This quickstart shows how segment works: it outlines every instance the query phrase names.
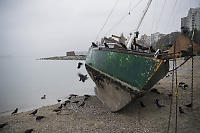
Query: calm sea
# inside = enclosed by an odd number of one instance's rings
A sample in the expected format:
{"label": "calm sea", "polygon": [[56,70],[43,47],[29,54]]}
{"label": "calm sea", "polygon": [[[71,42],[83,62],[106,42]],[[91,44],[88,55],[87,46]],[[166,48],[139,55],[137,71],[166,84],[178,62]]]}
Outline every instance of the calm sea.
{"label": "calm sea", "polygon": [[[4,115],[8,114],[14,110],[15,108],[19,108],[19,112],[27,111],[33,109],[43,106],[47,105],[51,105],[57,103],[57,99],[66,100],[69,94],[77,94],[79,95],[90,94],[94,95],[94,84],[90,78],[84,83],[79,81],[78,73],[87,74],[84,65],[78,70],[77,67],[78,62],[84,62],[84,61],[52,60],[37,60],[31,57],[0,57],[0,115]],[[42,101],[41,97],[45,94],[47,99],[43,100]]]}

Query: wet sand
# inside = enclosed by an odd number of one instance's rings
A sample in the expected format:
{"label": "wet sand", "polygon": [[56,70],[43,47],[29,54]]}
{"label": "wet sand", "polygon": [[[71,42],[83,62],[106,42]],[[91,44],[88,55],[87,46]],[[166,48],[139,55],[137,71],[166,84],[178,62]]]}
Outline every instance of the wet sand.
{"label": "wet sand", "polygon": [[[32,132],[59,132],[63,133],[74,132],[78,133],[81,132],[89,132],[93,133],[96,132],[101,133],[114,132],[125,133],[130,132],[145,133],[166,133],[167,131],[168,122],[170,105],[170,99],[167,94],[169,94],[171,90],[171,74],[169,77],[165,77],[158,83],[153,87],[157,89],[162,94],[158,94],[150,92],[147,93],[142,97],[131,103],[126,107],[122,110],[116,113],[112,113],[105,107],[102,104],[95,96],[92,96],[85,101],[84,107],[79,107],[85,97],[81,96],[72,99],[72,101],[79,100],[79,103],[73,103],[67,104],[67,106],[63,108],[61,114],[51,111],[57,108],[60,104],[50,106],[46,106],[38,109],[38,113],[35,115],[42,115],[47,117],[41,120],[36,121],[36,116],[29,115],[33,110],[26,112],[19,113],[15,115],[3,116],[0,117],[0,123],[9,122],[4,128],[0,129],[0,132],[4,133],[17,132],[24,132],[25,130],[33,128],[35,130]],[[185,114],[180,114],[178,111],[178,133],[198,133],[200,129],[200,85],[199,86],[200,78],[200,71],[198,70],[200,67],[200,57],[195,57],[194,64],[194,102],[193,111],[183,105],[190,103],[191,91],[191,59],[178,70],[178,82],[183,82],[188,83],[189,87],[185,89],[179,88],[178,99],[178,103],[184,110]],[[172,118],[170,128],[170,132],[175,132],[175,96],[173,96],[173,103]],[[159,99],[161,104],[165,105],[166,107],[158,108],[155,103],[155,99]],[[141,107],[139,102],[142,101],[146,107]]]}

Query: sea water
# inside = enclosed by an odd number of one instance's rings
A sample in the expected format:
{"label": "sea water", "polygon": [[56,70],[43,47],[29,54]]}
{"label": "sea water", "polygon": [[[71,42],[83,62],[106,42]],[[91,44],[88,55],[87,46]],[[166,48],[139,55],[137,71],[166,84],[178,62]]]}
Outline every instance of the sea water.
{"label": "sea water", "polygon": [[[77,68],[78,61],[84,63],[85,61],[60,60],[37,60],[33,57],[0,57],[0,115],[5,115],[11,113],[15,108],[19,108],[19,112],[26,111],[48,105],[51,105],[57,103],[57,99],[61,99],[63,101],[67,99],[69,94],[75,94],[82,95],[87,94],[94,95],[94,86],[95,86],[93,82],[90,78],[84,82],[79,81],[78,73],[87,74],[84,64],[80,69]],[[46,95],[46,99],[41,99],[42,95]]]}

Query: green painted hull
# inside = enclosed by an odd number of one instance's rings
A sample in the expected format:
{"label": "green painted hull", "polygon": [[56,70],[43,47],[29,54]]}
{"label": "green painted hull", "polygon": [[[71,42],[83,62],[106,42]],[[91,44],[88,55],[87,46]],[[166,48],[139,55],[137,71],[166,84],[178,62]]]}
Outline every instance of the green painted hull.
{"label": "green painted hull", "polygon": [[[135,97],[139,94],[144,92],[144,91],[149,89],[161,79],[165,76],[169,69],[169,62],[158,59],[153,58],[146,55],[138,54],[138,55],[133,53],[129,51],[119,51],[108,49],[101,50],[93,48],[89,50],[88,55],[86,59],[86,68],[89,74],[99,89],[103,88],[99,81],[100,80],[104,82],[108,82],[103,86],[108,86],[111,82],[112,79],[112,85],[118,88],[123,89],[129,93],[134,94]],[[102,78],[98,75],[103,73],[104,77],[104,78],[100,79]],[[108,77],[108,79],[104,81],[105,77]]]}

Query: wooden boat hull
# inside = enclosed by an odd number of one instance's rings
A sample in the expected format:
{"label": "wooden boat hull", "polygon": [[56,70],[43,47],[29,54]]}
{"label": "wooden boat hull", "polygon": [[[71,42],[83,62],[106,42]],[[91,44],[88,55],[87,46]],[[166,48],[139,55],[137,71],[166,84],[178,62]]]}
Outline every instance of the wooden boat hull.
{"label": "wooden boat hull", "polygon": [[85,66],[90,76],[96,85],[95,92],[97,96],[110,110],[114,112],[120,110],[134,99],[136,98],[152,87],[155,84],[162,78],[165,76],[169,69],[169,62],[153,58],[146,55],[138,55],[132,52],[128,51],[117,51],[113,49],[108,49],[100,50],[96,48],[93,48],[89,50],[87,57]]}

